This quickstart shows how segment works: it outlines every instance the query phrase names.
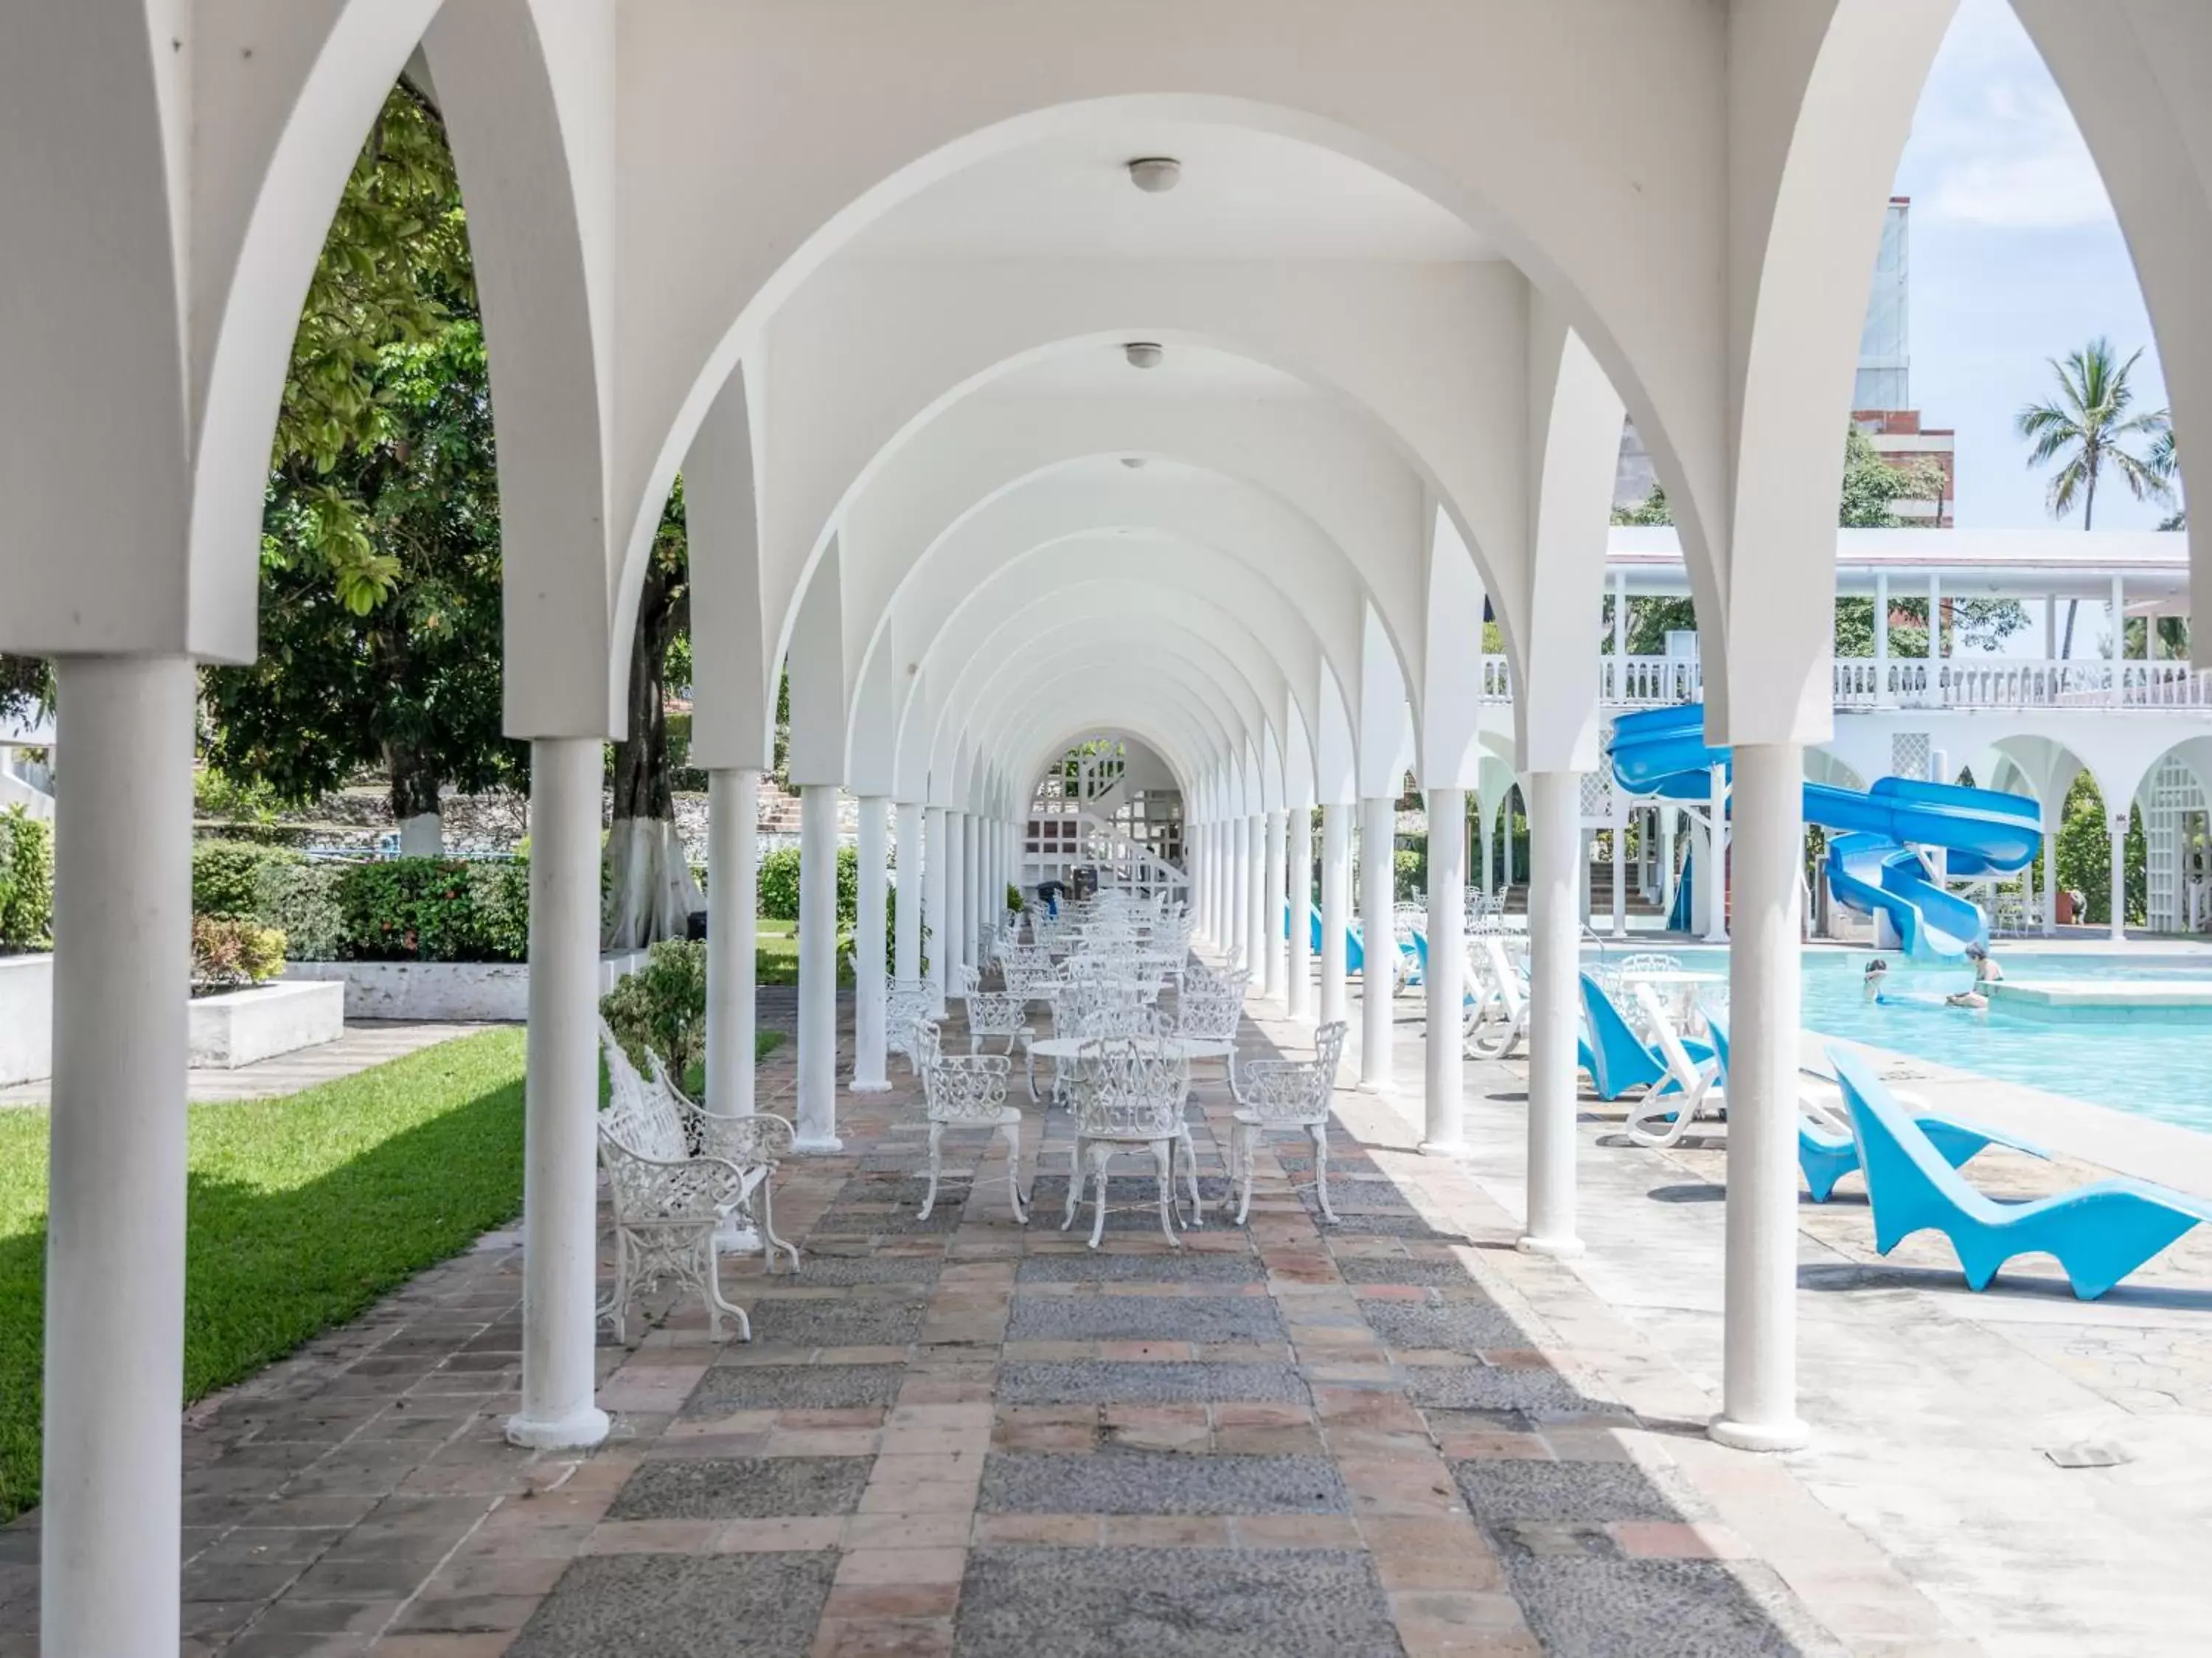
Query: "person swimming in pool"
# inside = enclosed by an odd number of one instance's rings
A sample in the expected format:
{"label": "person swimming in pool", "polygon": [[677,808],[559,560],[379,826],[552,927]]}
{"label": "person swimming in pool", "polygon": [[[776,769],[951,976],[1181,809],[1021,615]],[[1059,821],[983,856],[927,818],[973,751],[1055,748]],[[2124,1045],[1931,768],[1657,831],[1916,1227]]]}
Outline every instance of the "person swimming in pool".
{"label": "person swimming in pool", "polygon": [[1877,957],[1867,962],[1863,978],[1863,992],[1865,1001],[1873,1004],[1880,1004],[1885,1000],[1881,989],[1888,972],[1888,965],[1885,960]]}

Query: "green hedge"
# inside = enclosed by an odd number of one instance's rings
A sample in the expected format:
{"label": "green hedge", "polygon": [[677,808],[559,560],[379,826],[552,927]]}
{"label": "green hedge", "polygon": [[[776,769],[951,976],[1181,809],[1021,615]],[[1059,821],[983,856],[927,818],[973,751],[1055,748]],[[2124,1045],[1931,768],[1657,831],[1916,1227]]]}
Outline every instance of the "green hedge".
{"label": "green hedge", "polygon": [[52,925],[53,876],[52,828],[46,822],[30,817],[23,807],[16,806],[0,814],[0,951],[15,952],[44,948],[49,941]]}
{"label": "green hedge", "polygon": [[192,912],[196,916],[244,917],[256,915],[256,886],[261,870],[273,865],[298,865],[306,863],[304,854],[288,847],[245,840],[224,838],[196,840],[192,845],[191,869]]}
{"label": "green hedge", "polygon": [[524,863],[477,863],[429,858],[402,858],[383,862],[342,866],[334,893],[338,913],[340,955],[361,960],[520,961],[528,956],[528,865]]}
{"label": "green hedge", "polygon": [[[797,848],[781,848],[761,859],[757,884],[757,914],[763,918],[791,921],[799,919],[800,887],[800,856]],[[857,917],[858,852],[856,847],[841,846],[838,851],[836,884],[837,919],[840,929],[848,929]]]}

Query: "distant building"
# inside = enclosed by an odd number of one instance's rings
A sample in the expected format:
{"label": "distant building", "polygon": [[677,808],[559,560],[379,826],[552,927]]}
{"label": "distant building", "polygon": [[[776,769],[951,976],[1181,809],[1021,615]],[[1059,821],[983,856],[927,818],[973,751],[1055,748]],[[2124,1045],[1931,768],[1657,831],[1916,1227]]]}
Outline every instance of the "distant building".
{"label": "distant building", "polygon": [[[1893,509],[1900,521],[1911,525],[1953,528],[1956,490],[1954,429],[1925,427],[1920,411],[1910,405],[1910,315],[1909,198],[1890,199],[1871,287],[1853,393],[1852,421],[1872,439],[1877,451],[1899,467],[1931,460],[1940,471],[1944,485],[1938,498],[1899,501]],[[1646,500],[1656,480],[1650,457],[1632,422],[1626,424],[1616,475],[1614,505],[1625,509]]]}

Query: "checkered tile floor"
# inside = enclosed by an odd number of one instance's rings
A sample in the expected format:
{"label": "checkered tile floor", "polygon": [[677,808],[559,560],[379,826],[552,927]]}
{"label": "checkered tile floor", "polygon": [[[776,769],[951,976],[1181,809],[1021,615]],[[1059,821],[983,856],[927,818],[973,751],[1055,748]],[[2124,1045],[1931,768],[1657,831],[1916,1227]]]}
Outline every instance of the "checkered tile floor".
{"label": "checkered tile floor", "polygon": [[[845,1154],[793,1166],[778,1185],[777,1221],[806,1251],[796,1279],[733,1260],[724,1284],[753,1316],[754,1341],[711,1344],[696,1305],[654,1303],[638,1346],[600,1352],[614,1437],[590,1456],[529,1455],[501,1442],[519,1379],[519,1247],[500,1235],[205,1411],[188,1436],[185,1650],[247,1658],[369,1652],[425,1658],[958,1654],[963,1658],[1559,1654],[1712,1657],[1837,1650],[1772,1572],[1719,1525],[1625,1411],[1559,1374],[1484,1257],[1502,1242],[1427,1216],[1343,1135],[1333,1228],[1291,1185],[1310,1178],[1294,1141],[1263,1159],[1250,1226],[1237,1229],[1218,1205],[1172,1251],[1159,1234],[1150,1174],[1115,1179],[1105,1249],[1059,1229],[1067,1128],[1057,1112],[1024,1138],[1036,1219],[1013,1223],[999,1138],[952,1136],[938,1215],[916,1224],[922,1137],[910,1082],[840,1102]],[[34,1650],[34,1536],[0,1532],[0,1655]],[[1226,1090],[1203,1079],[1192,1106],[1208,1201],[1221,1199]],[[770,1094],[790,1087],[788,1045],[764,1073]]]}

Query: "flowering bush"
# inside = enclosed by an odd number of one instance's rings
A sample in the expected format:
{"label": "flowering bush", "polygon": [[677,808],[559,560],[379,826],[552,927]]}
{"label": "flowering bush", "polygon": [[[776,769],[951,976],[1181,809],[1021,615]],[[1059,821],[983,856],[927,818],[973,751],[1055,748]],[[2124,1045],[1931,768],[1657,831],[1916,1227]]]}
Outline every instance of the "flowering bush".
{"label": "flowering bush", "polygon": [[283,932],[243,917],[195,916],[191,931],[192,979],[196,986],[210,990],[230,990],[264,982],[278,975],[284,965],[286,940]]}

